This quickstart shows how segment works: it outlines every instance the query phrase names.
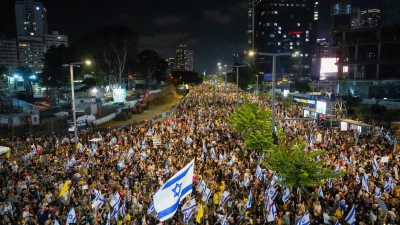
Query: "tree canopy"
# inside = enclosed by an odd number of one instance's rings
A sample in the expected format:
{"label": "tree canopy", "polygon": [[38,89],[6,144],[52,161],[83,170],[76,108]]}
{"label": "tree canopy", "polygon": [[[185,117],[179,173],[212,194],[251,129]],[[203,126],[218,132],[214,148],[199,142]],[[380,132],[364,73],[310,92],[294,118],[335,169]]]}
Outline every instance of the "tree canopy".
{"label": "tree canopy", "polygon": [[138,54],[139,66],[139,71],[142,76],[141,77],[148,79],[154,79],[159,66],[160,57],[158,53],[156,51],[149,49],[147,49],[142,51]]}
{"label": "tree canopy", "polygon": [[65,45],[61,45],[57,47],[55,46],[51,46],[44,55],[43,63],[44,61],[44,67],[40,79],[39,83],[43,86],[49,88],[58,88],[64,85],[69,82],[70,76],[69,69],[66,67],[64,67],[61,65],[69,63],[69,50]]}

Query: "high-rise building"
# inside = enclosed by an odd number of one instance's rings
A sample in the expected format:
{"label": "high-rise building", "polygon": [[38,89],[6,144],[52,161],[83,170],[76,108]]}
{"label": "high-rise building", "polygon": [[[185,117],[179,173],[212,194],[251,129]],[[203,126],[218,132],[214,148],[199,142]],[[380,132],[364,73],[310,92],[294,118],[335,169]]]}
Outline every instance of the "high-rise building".
{"label": "high-rise building", "polygon": [[68,47],[68,37],[64,35],[61,35],[57,32],[59,31],[54,31],[50,34],[46,34],[45,37],[45,47],[46,51],[52,46],[53,46],[57,47],[61,45],[66,45],[64,46]]}
{"label": "high-rise building", "polygon": [[18,57],[16,40],[12,39],[0,38],[0,66],[4,66],[9,70],[7,71],[12,73],[12,72],[16,71],[16,70],[18,66]]}
{"label": "high-rise building", "polygon": [[175,67],[176,71],[193,71],[193,51],[185,49],[187,48],[187,46],[183,44],[182,43],[176,51],[176,63]]}
{"label": "high-rise building", "polygon": [[[287,59],[281,60],[278,66],[277,75],[280,76],[285,74],[295,76],[308,77],[312,75],[311,67],[312,57],[317,37],[318,9],[318,1],[314,0],[293,0],[289,1],[275,0],[256,0],[254,8],[254,32],[254,46],[256,52],[264,52],[271,53],[288,52],[292,53],[291,57],[287,57]],[[272,57],[267,57],[259,56],[258,63],[265,73],[271,73],[272,67]]]}
{"label": "high-rise building", "polygon": [[325,58],[331,56],[331,52],[332,52],[330,44],[328,39],[327,38],[323,38],[321,39],[317,39],[317,45],[315,49],[315,57],[318,58]]}
{"label": "high-rise building", "polygon": [[249,50],[255,50],[253,49],[254,47],[254,13],[255,1],[257,0],[248,0],[248,9],[247,16],[248,14],[247,37],[247,45]]}
{"label": "high-rise building", "polygon": [[44,66],[42,60],[45,49],[44,43],[45,39],[45,34],[47,34],[47,12],[42,3],[31,0],[24,0],[22,1],[16,1],[15,6],[16,23],[17,33],[17,50],[18,52],[19,66],[29,68],[33,72],[41,72]]}
{"label": "high-rise building", "polygon": [[343,30],[350,29],[351,25],[351,15],[352,11],[351,6],[351,0],[333,0],[331,6],[332,27],[333,30]]}
{"label": "high-rise building", "polygon": [[168,64],[167,71],[167,75],[171,75],[174,70],[175,72],[175,58],[168,58],[170,59],[166,59]]}
{"label": "high-rise building", "polygon": [[185,70],[188,71],[193,71],[194,67],[193,62],[193,51],[191,50],[187,50],[186,52],[187,54],[185,66]]}
{"label": "high-rise building", "polygon": [[383,4],[382,11],[382,25],[387,26],[397,25],[400,24],[400,1],[396,0],[385,0]]}

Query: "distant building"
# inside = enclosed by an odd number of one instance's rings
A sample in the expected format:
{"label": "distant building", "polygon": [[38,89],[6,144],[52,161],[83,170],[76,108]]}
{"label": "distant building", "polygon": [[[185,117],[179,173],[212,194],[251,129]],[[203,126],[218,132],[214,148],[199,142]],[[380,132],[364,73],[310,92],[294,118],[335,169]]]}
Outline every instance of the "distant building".
{"label": "distant building", "polygon": [[167,74],[168,75],[172,74],[173,71],[175,71],[175,58],[168,58],[170,59],[166,59],[168,64],[167,71],[166,70]]}
{"label": "distant building", "polygon": [[327,38],[323,38],[321,39],[317,39],[317,45],[315,49],[315,56],[316,58],[320,58],[329,57],[330,56],[332,51],[331,52],[331,47],[328,39]]}
{"label": "distant building", "polygon": [[238,53],[234,54],[233,55],[233,64],[244,64],[244,54]]}
{"label": "distant building", "polygon": [[12,72],[16,71],[16,70],[18,66],[18,57],[16,39],[7,39],[5,38],[1,39],[0,37],[0,66],[4,66],[4,67],[8,68],[8,72],[12,73]]}
{"label": "distant building", "polygon": [[385,26],[390,26],[398,24],[400,24],[400,1],[398,0],[385,0],[383,4],[382,13],[382,25]]}
{"label": "distant building", "polygon": [[332,30],[343,30],[350,29],[351,25],[351,15],[352,11],[351,4],[351,0],[333,0],[331,6],[332,27]]}
{"label": "distant building", "polygon": [[193,71],[193,51],[185,49],[187,48],[187,46],[183,44],[182,43],[176,51],[176,63],[175,67],[176,71]]}
{"label": "distant building", "polygon": [[53,46],[57,47],[61,45],[66,45],[64,46],[68,47],[68,37],[64,35],[61,35],[57,32],[59,31],[54,31],[50,34],[46,34],[45,37],[45,47],[46,51],[52,46]]}

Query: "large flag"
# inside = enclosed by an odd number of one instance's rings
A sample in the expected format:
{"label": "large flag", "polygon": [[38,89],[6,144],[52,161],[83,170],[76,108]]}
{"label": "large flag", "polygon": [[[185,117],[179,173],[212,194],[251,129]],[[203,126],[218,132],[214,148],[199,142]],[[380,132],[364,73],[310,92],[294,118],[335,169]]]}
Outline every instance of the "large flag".
{"label": "large flag", "polygon": [[222,192],[219,204],[222,205],[224,205],[231,197],[230,198],[230,193],[228,191],[224,190],[222,191],[224,192]]}
{"label": "large flag", "polygon": [[203,213],[203,208],[202,204],[200,204],[198,213],[196,218],[196,222],[199,224],[201,224],[201,218],[203,217],[204,211]]}
{"label": "large flag", "polygon": [[158,214],[158,217],[161,222],[166,220],[172,217],[175,213],[178,208],[179,204],[181,200],[192,192],[192,183],[194,171],[194,160],[193,160],[179,171],[166,182],[153,196],[154,206]]}
{"label": "large flag", "polygon": [[125,166],[125,163],[123,159],[121,159],[117,164],[117,166],[118,170],[122,170]]}
{"label": "large flag", "polygon": [[286,186],[282,188],[284,189],[284,191],[282,197],[283,202],[285,202],[289,200],[290,198],[290,189]]}
{"label": "large flag", "polygon": [[356,211],[354,207],[354,204],[353,206],[349,213],[346,217],[345,220],[348,224],[352,225],[355,224],[356,220]]}
{"label": "large flag", "polygon": [[362,180],[362,188],[364,188],[367,192],[368,193],[369,193],[368,182],[368,177],[366,173],[364,173]]}
{"label": "large flag", "polygon": [[76,221],[76,216],[74,207],[72,206],[70,210],[67,215],[67,219],[66,224],[68,225],[70,223],[75,223]]}
{"label": "large flag", "polygon": [[155,203],[151,202],[148,207],[147,214],[149,214],[149,215],[153,213],[155,211],[154,204]]}
{"label": "large flag", "polygon": [[198,192],[203,194],[206,189],[206,182],[205,184],[204,180],[201,180],[199,184],[197,185],[196,190]]}
{"label": "large flag", "polygon": [[118,207],[118,205],[121,200],[121,198],[117,190],[112,197],[111,202],[110,200],[110,204],[114,209],[117,205]]}
{"label": "large flag", "polygon": [[69,185],[68,181],[65,181],[65,182],[60,192],[60,193],[59,197],[63,196],[67,191],[69,187]]}
{"label": "large flag", "polygon": [[269,213],[267,217],[266,222],[268,222],[275,221],[275,218],[277,214],[277,210],[276,209],[275,204],[272,204],[270,208]]}
{"label": "large flag", "polygon": [[309,212],[307,211],[298,222],[297,225],[309,225],[310,223],[310,221]]}
{"label": "large flag", "polygon": [[253,199],[251,189],[249,192],[248,200],[245,206],[243,207],[246,209],[250,208],[252,203],[252,197]]}
{"label": "large flag", "polygon": [[118,215],[118,210],[119,212],[118,205],[117,203],[116,207],[113,208],[113,213],[112,211],[111,217],[114,217],[117,221]]}

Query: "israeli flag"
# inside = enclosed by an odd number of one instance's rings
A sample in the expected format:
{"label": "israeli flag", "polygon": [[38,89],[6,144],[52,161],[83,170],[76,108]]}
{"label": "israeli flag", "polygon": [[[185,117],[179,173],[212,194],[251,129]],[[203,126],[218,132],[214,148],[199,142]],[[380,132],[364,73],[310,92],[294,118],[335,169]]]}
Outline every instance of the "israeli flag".
{"label": "israeli flag", "polygon": [[310,223],[310,221],[309,212],[307,211],[298,222],[297,225],[309,225]]}
{"label": "israeli flag", "polygon": [[234,170],[232,175],[232,179],[236,181],[237,179],[238,181],[238,175],[236,171]]}
{"label": "israeli flag", "polygon": [[373,173],[374,177],[378,178],[378,175],[379,165],[376,160],[376,158],[374,158],[373,161]]}
{"label": "israeli flag", "polygon": [[212,192],[211,189],[207,188],[206,188],[203,193],[202,196],[202,201],[207,202]]}
{"label": "israeli flag", "polygon": [[247,188],[250,184],[250,181],[248,177],[245,177],[245,178],[243,182],[243,186],[244,184]]}
{"label": "israeli flag", "polygon": [[69,140],[65,137],[64,137],[61,142],[62,145],[66,143],[66,141],[67,141]]}
{"label": "israeli flag", "polygon": [[107,221],[106,225],[110,225],[111,221],[111,216],[110,211],[108,211],[107,220]]}
{"label": "israeli flag", "polygon": [[261,181],[262,179],[262,170],[260,166],[258,164],[256,170],[256,175],[257,179]]}
{"label": "israeli flag", "polygon": [[192,192],[192,183],[194,171],[194,159],[192,161],[168,180],[153,196],[154,202],[154,206],[158,214],[158,217],[161,222],[166,220],[172,217],[175,213],[179,206],[180,201]]}
{"label": "israeli flag", "polygon": [[67,215],[67,219],[66,224],[73,223],[77,222],[76,221],[76,216],[74,206],[72,206]]}
{"label": "israeli flag", "polygon": [[59,142],[57,138],[55,145],[56,148],[60,147],[59,146]]}
{"label": "israeli flag", "polygon": [[379,188],[379,186],[378,188],[375,184],[375,197],[381,197],[381,192]]}
{"label": "israeli flag", "polygon": [[135,153],[133,149],[131,147],[129,150],[126,158],[129,160]]}
{"label": "israeli flag", "polygon": [[232,155],[231,159],[229,163],[230,167],[231,166],[235,163],[235,155]]}
{"label": "israeli flag", "polygon": [[388,190],[392,188],[393,188],[393,181],[391,177],[388,177],[388,179],[385,183],[384,188],[384,192],[390,191]]}
{"label": "israeli flag", "polygon": [[118,210],[119,212],[118,205],[117,203],[116,207],[113,208],[113,213],[112,211],[111,217],[113,217],[117,219],[118,215]]}
{"label": "israeli flag", "polygon": [[216,154],[214,148],[212,148],[211,151],[211,155],[210,156],[212,160],[213,158],[213,161],[216,157]]}
{"label": "israeli flag", "polygon": [[74,137],[69,140],[73,143],[76,143],[75,137]]}
{"label": "israeli flag", "polygon": [[74,157],[72,157],[68,162],[68,167],[72,167],[74,165],[76,161]]}
{"label": "israeli flag", "polygon": [[126,200],[124,200],[123,204],[121,206],[119,211],[122,218],[125,218],[126,212],[125,210],[126,206]]}
{"label": "israeli flag", "polygon": [[284,188],[283,196],[282,194],[282,199],[284,203],[290,199],[290,190],[286,185]]}
{"label": "israeli flag", "polygon": [[96,153],[96,149],[94,147],[91,151],[91,155],[94,156]]}
{"label": "israeli flag", "polygon": [[188,135],[185,142],[187,143],[185,144],[191,145],[193,141]]}
{"label": "israeli flag", "polygon": [[182,213],[189,212],[187,211],[193,210],[195,209],[197,205],[195,200],[195,196],[192,196],[189,201],[186,202],[181,208]]}
{"label": "israeli flag", "polygon": [[343,159],[344,163],[348,163],[348,158],[343,154],[342,154],[339,156]]}
{"label": "israeli flag", "polygon": [[336,173],[340,173],[341,170],[340,165],[341,164],[337,164],[334,172]]}
{"label": "israeli flag", "polygon": [[165,166],[165,170],[164,175],[168,177],[169,175],[168,161],[167,163],[166,161]]}
{"label": "israeli flag", "polygon": [[339,221],[338,221],[334,224],[336,225],[340,225]]}
{"label": "israeli flag", "polygon": [[206,184],[204,180],[201,180],[199,184],[197,185],[196,190],[198,192],[203,194],[206,188]]}
{"label": "israeli flag", "polygon": [[324,194],[322,189],[321,186],[320,186],[318,190],[318,195],[322,197],[323,198],[324,198]]}
{"label": "israeli flag", "polygon": [[205,145],[203,145],[203,152],[206,153],[207,153],[207,149]]}
{"label": "israeli flag", "polygon": [[118,170],[122,170],[124,168],[125,164],[125,163],[123,159],[119,161],[117,165]]}
{"label": "israeli flag", "polygon": [[26,175],[25,180],[26,185],[29,185],[31,181],[29,176],[27,176]]}
{"label": "israeli flag", "polygon": [[225,158],[220,152],[219,156],[219,160],[222,162],[224,162]]}
{"label": "israeli flag", "polygon": [[353,206],[349,213],[346,217],[345,220],[348,224],[352,225],[355,224],[356,220],[356,211],[354,207],[354,203]]}
{"label": "israeli flag", "polygon": [[153,213],[155,210],[153,202],[153,200],[149,205],[148,207],[147,214],[149,214],[149,215]]}
{"label": "israeli flag", "polygon": [[142,151],[141,155],[141,159],[144,160],[147,158],[147,155],[145,151]]}
{"label": "israeli flag", "polygon": [[357,173],[356,178],[357,179],[355,179],[358,186],[361,182],[359,175]]}
{"label": "israeli flag", "polygon": [[368,178],[365,172],[362,179],[362,188],[363,188],[365,189],[367,193],[369,193],[368,182]]}
{"label": "israeli flag", "polygon": [[259,164],[263,161],[265,157],[265,153],[264,153],[258,158],[257,163],[258,164]]}
{"label": "israeli flag", "polygon": [[328,187],[331,188],[332,188],[333,184],[333,179],[330,178],[328,181]]}
{"label": "israeli flag", "polygon": [[146,140],[144,138],[141,145],[143,147],[141,148],[146,148]]}
{"label": "israeli flag", "polygon": [[277,216],[277,212],[275,204],[272,204],[270,208],[269,213],[266,220],[267,224],[269,222],[275,221],[275,217]]}
{"label": "israeli flag", "polygon": [[110,203],[111,207],[113,207],[113,208],[117,206],[121,200],[121,198],[117,190],[112,197]]}
{"label": "israeli flag", "polygon": [[220,205],[224,205],[231,197],[230,198],[230,193],[228,191],[224,190],[222,193],[220,200]]}
{"label": "israeli flag", "polygon": [[203,154],[202,152],[200,159],[201,162],[204,162],[205,160],[204,152]]}
{"label": "israeli flag", "polygon": [[117,142],[116,138],[114,137],[110,140],[109,145],[115,145]]}
{"label": "israeli flag", "polygon": [[85,168],[89,169],[90,165],[89,164],[90,158],[88,158],[84,166],[85,166]]}
{"label": "israeli flag", "polygon": [[35,145],[33,145],[31,146],[32,150],[31,148],[31,154],[34,155],[37,153],[37,149],[36,149]]}
{"label": "israeli flag", "polygon": [[385,138],[388,139],[389,142],[391,142],[391,137],[390,139],[389,133],[386,133]]}
{"label": "israeli flag", "polygon": [[246,209],[250,208],[252,203],[252,198],[253,198],[251,190],[249,191],[248,200],[245,206],[243,207]]}

